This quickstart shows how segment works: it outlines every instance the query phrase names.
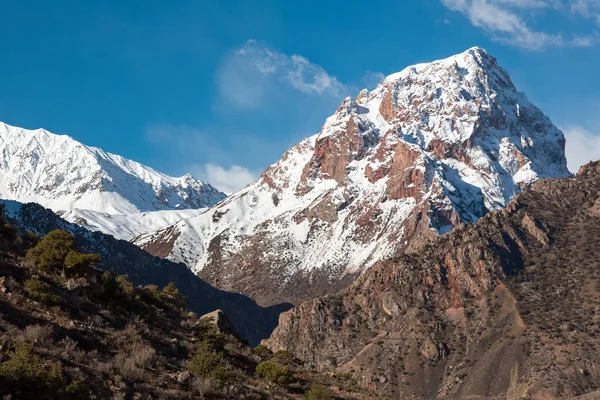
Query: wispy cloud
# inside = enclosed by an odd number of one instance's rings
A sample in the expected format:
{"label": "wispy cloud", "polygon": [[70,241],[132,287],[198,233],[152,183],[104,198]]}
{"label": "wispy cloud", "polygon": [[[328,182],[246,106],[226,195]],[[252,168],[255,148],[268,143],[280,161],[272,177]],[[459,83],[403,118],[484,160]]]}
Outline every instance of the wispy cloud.
{"label": "wispy cloud", "polygon": [[590,18],[594,18],[600,26],[600,0],[571,0],[571,11],[579,14],[585,17]]}
{"label": "wispy cloud", "polygon": [[[533,10],[546,9],[561,12],[565,9],[563,1],[559,0],[440,0],[444,5],[451,10],[459,12],[465,15],[473,25],[484,30],[495,40],[511,46],[534,50],[542,50],[549,47],[567,46],[572,47],[587,47],[594,46],[598,40],[598,35],[594,32],[585,35],[571,34],[567,37],[561,33],[546,32],[533,28],[524,17]],[[600,7],[600,0],[576,0],[571,4],[571,12],[590,17],[598,18],[598,14],[594,14]]]}
{"label": "wispy cloud", "polygon": [[600,159],[600,135],[596,135],[582,127],[574,126],[563,130],[566,138],[566,156],[569,170],[576,173],[579,167],[590,161],[595,161]]}
{"label": "wispy cloud", "polygon": [[[190,173],[196,177],[205,180],[219,189],[227,193],[232,193],[255,181],[261,172],[269,163],[274,162],[280,157],[284,150],[309,134],[290,134],[280,138],[271,138],[258,136],[248,132],[234,131],[221,127],[213,127],[202,130],[183,125],[157,124],[146,127],[146,140],[161,149],[162,156],[178,165],[180,169],[171,173],[178,174]],[[220,133],[227,131],[226,135]]]}
{"label": "wispy cloud", "polygon": [[237,165],[232,165],[228,167],[224,167],[216,164],[209,163],[202,165],[192,165],[188,166],[188,170],[195,176],[209,182],[213,186],[227,194],[234,193],[248,185],[254,182],[258,179],[259,173],[251,171],[247,168]]}
{"label": "wispy cloud", "polygon": [[321,96],[331,96],[339,98],[356,93],[356,88],[342,83],[334,76],[330,74],[320,65],[310,62],[308,58],[296,54],[288,55],[271,49],[263,43],[253,40],[248,40],[241,48],[234,51],[227,57],[220,69],[217,78],[217,82],[221,96],[229,103],[240,108],[256,108],[260,106],[273,83],[281,84],[305,94]]}

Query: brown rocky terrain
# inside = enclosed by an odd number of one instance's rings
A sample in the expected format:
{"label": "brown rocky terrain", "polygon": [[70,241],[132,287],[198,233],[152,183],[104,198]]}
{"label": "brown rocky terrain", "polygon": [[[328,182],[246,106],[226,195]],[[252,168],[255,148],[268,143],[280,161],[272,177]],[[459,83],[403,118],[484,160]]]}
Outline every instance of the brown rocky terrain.
{"label": "brown rocky terrain", "polygon": [[336,294],[309,301],[281,315],[278,327],[265,344],[274,350],[287,350],[317,370],[348,374],[386,398],[411,399],[519,399],[598,398],[600,382],[600,249],[597,244],[600,240],[600,161],[583,166],[577,175],[569,178],[540,180],[501,210],[492,212],[471,225],[462,225],[417,251],[376,265],[358,278],[350,287]]}

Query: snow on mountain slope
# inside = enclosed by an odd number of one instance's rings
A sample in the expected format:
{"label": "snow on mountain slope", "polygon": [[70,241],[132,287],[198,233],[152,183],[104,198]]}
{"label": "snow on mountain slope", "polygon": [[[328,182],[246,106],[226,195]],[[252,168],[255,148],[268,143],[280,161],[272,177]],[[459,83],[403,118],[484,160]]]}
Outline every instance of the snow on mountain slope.
{"label": "snow on mountain slope", "polygon": [[187,209],[198,209],[210,207],[226,196],[207,183],[199,181],[188,175],[178,178],[170,177],[138,163],[93,147],[86,146],[65,135],[56,135],[42,129],[28,130],[0,123],[0,198],[24,202],[36,202],[61,214],[71,222],[86,219],[91,228],[112,234],[119,238],[128,239],[141,233],[143,229],[151,230],[160,228],[197,213],[193,211],[181,211]]}
{"label": "snow on mountain slope", "polygon": [[444,60],[413,66],[390,76],[372,92],[364,90],[355,99],[347,98],[333,115],[327,119],[320,132],[290,149],[279,161],[268,168],[257,182],[233,195],[206,212],[155,232],[138,237],[134,242],[150,251],[185,263],[202,277],[220,288],[246,293],[265,305],[281,301],[297,302],[344,287],[358,273],[383,258],[415,249],[435,235],[447,232],[459,224],[473,222],[489,211],[503,206],[524,188],[539,178],[567,176],[563,134],[524,94],[518,93],[505,70],[482,49],[475,48]]}
{"label": "snow on mountain slope", "polygon": [[64,213],[60,216],[69,222],[77,224],[89,230],[98,231],[109,234],[118,239],[125,240],[129,240],[144,233],[151,232],[166,227],[179,221],[199,214],[206,211],[206,207],[201,209],[166,210],[127,214],[111,214],[97,211],[76,209]]}
{"label": "snow on mountain slope", "polygon": [[78,209],[99,211],[111,214],[123,214],[162,210],[209,207],[226,196],[205,182],[196,181],[190,174],[179,178],[170,177],[138,163],[93,147],[86,146],[65,135],[56,135],[42,129],[28,130],[0,123],[0,197],[25,202],[36,202],[57,211]]}

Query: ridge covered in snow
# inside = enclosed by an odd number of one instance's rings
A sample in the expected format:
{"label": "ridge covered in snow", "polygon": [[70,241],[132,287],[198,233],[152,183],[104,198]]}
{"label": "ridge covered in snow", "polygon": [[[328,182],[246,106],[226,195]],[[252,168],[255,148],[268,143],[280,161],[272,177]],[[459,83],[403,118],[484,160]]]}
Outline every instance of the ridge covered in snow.
{"label": "ridge covered in snow", "polygon": [[[53,210],[71,221],[89,221],[90,227],[126,239],[142,233],[141,229],[156,229],[197,213],[183,210],[209,208],[226,196],[207,183],[195,179],[190,175],[176,178],[165,175],[139,163],[94,147],[86,146],[65,135],[56,135],[42,129],[28,130],[0,123],[0,198],[22,202],[35,202]],[[126,232],[113,226],[130,222],[135,225]],[[157,216],[156,223],[152,223],[146,212]],[[102,226],[109,219],[113,220],[108,226]],[[122,222],[115,222],[123,216],[127,216]]]}
{"label": "ridge covered in snow", "polygon": [[446,233],[459,224],[473,222],[491,210],[502,207],[524,188],[539,178],[567,176],[563,134],[526,96],[516,90],[507,72],[498,65],[496,59],[478,47],[444,60],[413,66],[391,75],[373,91],[362,90],[355,99],[347,98],[333,115],[326,120],[320,132],[287,151],[280,161],[270,166],[257,182],[236,193],[206,212],[135,239],[138,245],[187,264],[194,272],[218,287],[248,294],[265,304],[281,301],[296,302],[338,289],[356,274],[383,258],[415,249],[435,235]]}

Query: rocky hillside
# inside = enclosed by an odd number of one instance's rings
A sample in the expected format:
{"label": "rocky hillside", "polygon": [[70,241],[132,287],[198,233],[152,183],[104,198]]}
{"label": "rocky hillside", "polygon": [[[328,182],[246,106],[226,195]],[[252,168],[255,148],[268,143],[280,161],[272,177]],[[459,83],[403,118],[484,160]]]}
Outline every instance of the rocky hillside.
{"label": "rocky hillside", "polygon": [[[225,195],[207,183],[196,180],[189,175],[178,178],[167,176],[137,162],[84,145],[65,135],[56,135],[42,129],[28,130],[0,123],[0,198],[24,202],[35,202],[62,214],[72,222],[76,221],[93,229],[119,235],[121,229],[114,229],[113,225],[118,224],[118,216],[169,210],[175,216],[168,218],[147,218],[143,220],[147,229],[157,229],[194,214],[180,212],[185,209],[199,209],[209,207],[223,199]],[[128,239],[145,231],[131,227],[131,236],[120,238]]]}
{"label": "rocky hillside", "polygon": [[379,263],[338,294],[312,300],[282,315],[278,327],[266,344],[275,350],[286,349],[317,369],[350,374],[364,385],[391,398],[442,399],[516,399],[599,398],[600,378],[600,250],[597,245],[600,240],[600,165],[599,161],[584,166],[574,178],[540,180],[501,210],[492,212],[471,225],[462,225],[412,254]]}
{"label": "rocky hillside", "polygon": [[97,255],[80,253],[71,235],[64,231],[53,231],[41,239],[29,234],[22,235],[0,215],[0,397],[13,400],[174,399],[329,400],[333,398],[358,399],[372,398],[347,377],[328,376],[308,371],[287,352],[272,353],[264,347],[251,350],[232,328],[227,316],[218,310],[200,318],[185,309],[186,300],[172,283],[162,288],[155,285],[136,286],[124,276],[118,276],[95,268],[89,263],[97,261]]}
{"label": "rocky hillside", "polygon": [[512,197],[539,178],[568,176],[564,151],[564,136],[545,115],[515,88],[507,72],[498,65],[496,59],[478,47],[444,60],[413,66],[390,76],[372,92],[364,90],[355,99],[347,98],[325,123],[320,132],[290,149],[279,161],[268,168],[257,182],[203,213],[135,239],[135,243],[156,255],[183,262],[216,287],[248,294],[262,304],[272,304],[284,301],[297,302],[347,286],[363,269],[402,251],[416,249],[433,237],[463,223],[472,223],[490,211],[505,206]]}
{"label": "rocky hillside", "polygon": [[67,231],[75,236],[78,247],[88,253],[100,254],[103,261],[97,266],[120,275],[127,275],[135,285],[157,285],[162,287],[173,281],[188,299],[190,309],[200,315],[219,309],[225,311],[232,321],[237,331],[250,343],[254,345],[270,334],[275,327],[279,313],[289,309],[290,305],[285,304],[264,308],[248,297],[235,293],[231,293],[216,289],[193,274],[185,265],[176,263],[153,256],[127,241],[118,240],[100,232],[91,232],[75,224],[71,224],[59,217],[52,211],[34,203],[22,204],[14,202],[4,202],[7,214],[13,224],[23,232],[31,231],[41,236],[56,229]]}

